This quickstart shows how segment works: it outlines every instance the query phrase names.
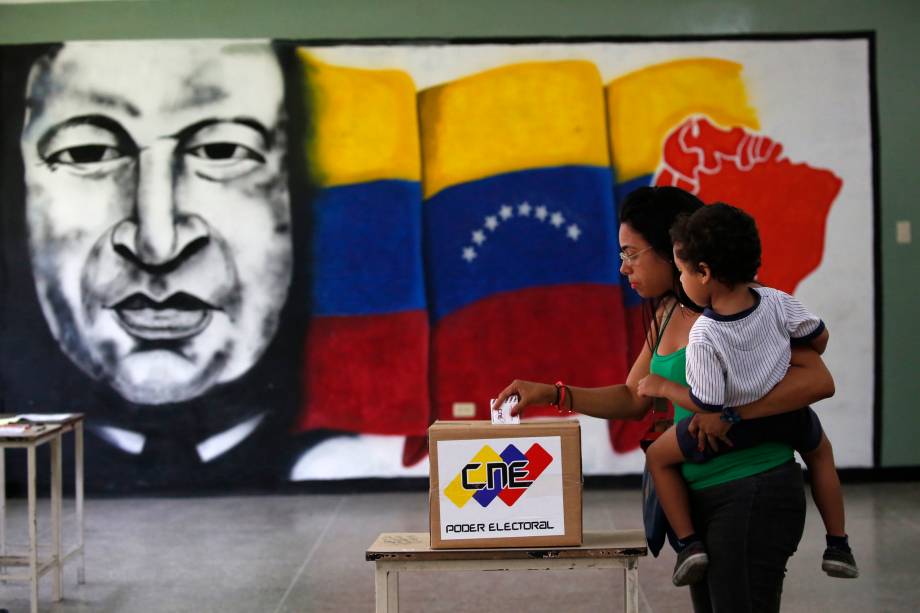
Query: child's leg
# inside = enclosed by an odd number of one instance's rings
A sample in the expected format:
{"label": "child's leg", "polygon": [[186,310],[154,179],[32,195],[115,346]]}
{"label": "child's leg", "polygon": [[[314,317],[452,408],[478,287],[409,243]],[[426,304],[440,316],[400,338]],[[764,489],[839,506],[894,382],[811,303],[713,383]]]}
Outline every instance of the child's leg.
{"label": "child's leg", "polygon": [[822,517],[827,533],[832,536],[845,536],[845,516],[842,492],[834,460],[832,446],[824,433],[817,448],[807,453],[802,453],[802,457],[809,469],[813,499]]}
{"label": "child's leg", "polygon": [[679,539],[683,540],[694,533],[690,512],[689,498],[686,484],[679,469],[685,459],[676,438],[675,428],[671,427],[665,432],[649,447],[646,457],[647,465],[652,476],[660,504],[674,532]]}
{"label": "child's leg", "polygon": [[844,507],[842,493],[834,461],[832,447],[826,436],[822,431],[820,442],[816,448],[808,452],[800,452],[810,471],[812,495],[824,522],[827,533],[827,547],[822,558],[822,568],[829,576],[841,578],[855,578],[859,576],[859,571],[848,541],[845,529]]}

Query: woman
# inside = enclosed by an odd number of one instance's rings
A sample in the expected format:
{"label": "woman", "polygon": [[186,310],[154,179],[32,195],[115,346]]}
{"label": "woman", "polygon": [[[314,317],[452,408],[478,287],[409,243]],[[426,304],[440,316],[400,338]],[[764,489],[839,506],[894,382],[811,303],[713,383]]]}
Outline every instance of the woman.
{"label": "woman", "polygon": [[[723,455],[704,464],[684,466],[683,473],[690,489],[694,524],[710,555],[707,577],[690,588],[695,611],[779,611],[786,561],[795,551],[804,529],[805,503],[802,474],[790,447],[775,443],[769,443]],[[631,287],[646,300],[647,342],[632,367],[625,383],[601,388],[582,388],[514,380],[496,399],[496,407],[513,394],[520,396],[515,413],[529,405],[558,404],[560,409],[606,419],[642,419],[652,407],[651,399],[638,396],[638,382],[651,372],[685,385],[685,353],[689,332],[700,311],[682,292],[673,260],[669,229],[677,217],[703,206],[697,198],[674,187],[651,187],[635,190],[624,201],[620,215],[621,273],[627,276]],[[737,409],[742,418],[750,419],[794,410],[834,394],[833,380],[815,351],[796,349],[787,375],[769,394],[757,402]],[[697,433],[701,443],[717,447],[730,426],[715,414],[695,416],[691,431]],[[675,407],[675,421],[688,414],[682,407]]]}

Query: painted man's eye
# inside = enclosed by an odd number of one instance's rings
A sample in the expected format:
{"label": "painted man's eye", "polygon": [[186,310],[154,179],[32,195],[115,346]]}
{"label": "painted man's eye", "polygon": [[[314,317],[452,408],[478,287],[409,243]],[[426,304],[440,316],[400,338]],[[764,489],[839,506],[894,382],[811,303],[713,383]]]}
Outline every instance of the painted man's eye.
{"label": "painted man's eye", "polygon": [[205,180],[222,182],[236,180],[264,170],[268,165],[270,149],[264,129],[259,125],[254,126],[248,121],[209,120],[190,126],[179,134],[179,149],[182,154],[186,168],[195,176]]}
{"label": "painted man's eye", "polygon": [[52,164],[66,164],[73,165],[90,164],[113,160],[121,157],[125,154],[118,149],[109,145],[89,144],[70,147],[55,152],[48,156],[47,161]]}
{"label": "painted man's eye", "polygon": [[214,142],[192,147],[187,151],[190,155],[207,160],[228,162],[244,160],[253,160],[262,163],[266,162],[263,156],[249,148],[236,143],[226,142]]}

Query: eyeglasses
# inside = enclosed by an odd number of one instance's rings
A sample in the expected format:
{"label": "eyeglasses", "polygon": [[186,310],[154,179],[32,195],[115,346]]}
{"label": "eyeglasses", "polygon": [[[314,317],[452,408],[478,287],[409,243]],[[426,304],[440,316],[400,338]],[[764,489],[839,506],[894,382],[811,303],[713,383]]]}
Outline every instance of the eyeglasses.
{"label": "eyeglasses", "polygon": [[621,262],[626,263],[632,263],[643,253],[653,248],[654,247],[650,246],[646,248],[632,254],[628,254],[622,251],[618,254]]}

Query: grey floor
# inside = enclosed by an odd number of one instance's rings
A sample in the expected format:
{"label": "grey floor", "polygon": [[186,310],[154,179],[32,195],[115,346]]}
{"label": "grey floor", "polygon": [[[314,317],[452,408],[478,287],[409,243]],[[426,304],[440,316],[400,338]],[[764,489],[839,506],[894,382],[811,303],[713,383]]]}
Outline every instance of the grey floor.
{"label": "grey floor", "polygon": [[[162,499],[89,499],[86,511],[86,585],[77,586],[74,566],[65,569],[63,602],[52,604],[50,575],[41,580],[40,610],[51,612],[353,612],[374,611],[374,564],[364,561],[364,551],[381,531],[426,531],[427,493],[406,493]],[[783,611],[816,613],[826,611],[916,611],[920,605],[920,489],[914,483],[846,484],[849,531],[863,576],[856,580],[830,579],[819,570],[824,535],[817,511],[810,505],[805,536],[789,567],[784,594]],[[607,571],[557,572],[404,573],[400,580],[401,612],[486,612],[511,610],[552,613],[615,611],[622,607],[622,579]],[[673,553],[640,561],[640,612],[690,611],[688,591],[670,586]],[[586,530],[639,528],[638,491],[620,489],[585,491],[584,525]],[[0,607],[15,612],[28,611],[28,586],[0,583]],[[7,540],[23,544],[26,525],[24,500],[9,500]],[[41,537],[50,541],[47,517],[42,517]],[[72,521],[72,507],[68,505],[66,519]]]}

